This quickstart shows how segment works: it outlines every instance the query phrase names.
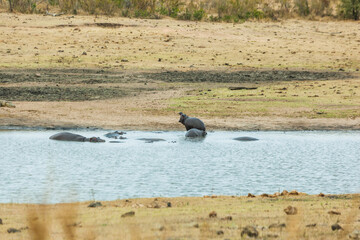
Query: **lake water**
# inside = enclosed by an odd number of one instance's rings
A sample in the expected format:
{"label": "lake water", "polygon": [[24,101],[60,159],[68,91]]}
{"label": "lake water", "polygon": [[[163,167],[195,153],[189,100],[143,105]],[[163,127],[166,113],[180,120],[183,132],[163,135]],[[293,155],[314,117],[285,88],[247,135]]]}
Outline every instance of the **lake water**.
{"label": "lake water", "polygon": [[[218,195],[239,195],[269,193],[294,189],[311,194],[326,193],[360,193],[360,132],[324,132],[320,131],[304,132],[209,132],[207,137],[202,141],[189,141],[184,138],[185,131],[165,132],[152,132],[128,131],[121,143],[111,143],[103,135],[109,131],[93,131],[71,131],[87,137],[100,136],[108,141],[106,143],[68,142],[49,140],[49,136],[61,131],[0,131],[0,202],[30,203],[50,203],[92,200],[114,200],[119,198],[158,197]],[[257,137],[260,141],[240,142],[232,139],[241,136]],[[147,143],[137,139],[146,137],[166,139],[162,142]]]}

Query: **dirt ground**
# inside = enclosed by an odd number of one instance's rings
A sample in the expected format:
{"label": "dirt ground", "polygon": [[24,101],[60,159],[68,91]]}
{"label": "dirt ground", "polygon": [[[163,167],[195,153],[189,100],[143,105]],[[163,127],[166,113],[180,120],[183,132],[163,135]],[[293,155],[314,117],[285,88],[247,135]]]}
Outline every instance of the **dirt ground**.
{"label": "dirt ground", "polygon": [[[12,101],[16,108],[0,107],[0,126],[57,127],[97,127],[115,129],[167,130],[184,128],[178,122],[178,111],[203,118],[209,130],[223,129],[240,130],[360,129],[360,94],[358,86],[360,82],[360,47],[359,25],[355,22],[338,22],[291,20],[276,22],[248,22],[240,24],[176,21],[171,19],[151,20],[86,16],[63,16],[57,17],[0,13],[0,85],[0,100]],[[238,87],[259,87],[259,92],[249,94],[243,93],[236,95],[236,101],[231,93],[210,99],[195,93],[201,91],[217,92],[222,89]],[[273,91],[289,84],[300,86],[295,92]],[[268,107],[254,106],[254,101]],[[320,89],[320,82],[325,85]],[[208,106],[219,106],[213,109]],[[250,95],[258,95],[256,99]]]}
{"label": "dirt ground", "polygon": [[[89,207],[90,202],[46,205],[22,204],[0,204],[0,215],[2,219],[0,226],[0,239],[7,239],[104,239],[266,239],[358,239],[360,235],[359,229],[360,225],[359,194],[309,196],[300,193],[300,195],[290,195],[278,196],[266,194],[254,197],[220,196],[136,199],[126,199],[107,202],[101,202],[101,206],[93,208]],[[11,228],[21,231],[20,232],[8,233]],[[333,228],[336,222],[342,229]],[[245,229],[251,230],[249,235]]]}

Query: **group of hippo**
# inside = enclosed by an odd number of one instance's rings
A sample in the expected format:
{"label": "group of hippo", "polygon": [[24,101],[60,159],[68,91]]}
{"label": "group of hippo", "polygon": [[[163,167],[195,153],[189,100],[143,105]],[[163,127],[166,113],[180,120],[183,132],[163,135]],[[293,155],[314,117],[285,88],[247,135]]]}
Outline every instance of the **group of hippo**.
{"label": "group of hippo", "polygon": [[[194,117],[190,117],[185,114],[181,112],[179,112],[180,118],[179,122],[183,124],[187,131],[185,135],[186,138],[203,138],[207,135],[206,128],[204,122],[199,119]],[[50,136],[50,139],[55,140],[67,141],[88,142],[106,142],[102,138],[96,137],[86,138],[86,137],[68,132],[61,132]],[[116,131],[112,133],[105,134],[105,136],[109,138],[122,139],[127,139],[121,135],[125,133]],[[240,137],[238,138],[234,138],[234,140],[243,141],[255,141],[259,139],[248,137]],[[146,142],[163,141],[163,139],[151,138],[142,138],[138,140],[145,140]]]}

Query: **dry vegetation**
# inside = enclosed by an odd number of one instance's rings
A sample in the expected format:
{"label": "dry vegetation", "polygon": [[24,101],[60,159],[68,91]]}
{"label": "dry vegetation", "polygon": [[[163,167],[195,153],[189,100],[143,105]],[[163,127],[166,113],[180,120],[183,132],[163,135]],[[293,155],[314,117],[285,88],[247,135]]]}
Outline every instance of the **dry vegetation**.
{"label": "dry vegetation", "polygon": [[[258,233],[258,239],[359,239],[360,219],[360,203],[358,194],[348,195],[307,196],[302,194],[281,196],[267,195],[254,197],[220,196],[185,198],[161,198],[118,200],[110,202],[102,202],[102,206],[91,208],[87,207],[90,203],[81,203],[46,205],[20,204],[0,204],[0,213],[3,223],[0,227],[0,239],[32,239],[36,240],[51,239],[108,239],[240,239],[245,227],[250,226],[254,227]],[[19,233],[7,233],[8,228],[21,229]],[[287,212],[295,215],[287,215],[284,210],[289,206],[297,211]],[[332,230],[332,226],[337,222],[343,230]],[[248,237],[243,232],[243,240]]]}

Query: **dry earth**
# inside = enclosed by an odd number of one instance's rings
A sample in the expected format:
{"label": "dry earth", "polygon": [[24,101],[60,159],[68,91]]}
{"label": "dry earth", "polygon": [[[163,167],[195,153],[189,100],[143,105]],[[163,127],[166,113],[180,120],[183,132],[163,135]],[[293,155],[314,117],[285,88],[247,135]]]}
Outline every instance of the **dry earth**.
{"label": "dry earth", "polygon": [[[0,13],[0,100],[13,101],[17,108],[0,108],[0,126],[80,127],[97,127],[119,129],[183,129],[177,121],[179,111],[202,117],[210,129],[252,129],[275,130],[325,129],[360,129],[360,97],[359,87],[360,47],[359,24],[355,22],[339,22],[292,20],[276,22],[248,22],[240,24],[176,21],[171,19],[151,20],[86,16],[63,16],[57,17]],[[318,91],[305,97],[321,96],[317,101],[298,106],[303,99],[296,98],[297,93],[288,94],[286,100],[280,98],[286,95],[278,95],[275,100],[268,97],[266,88],[261,103],[296,102],[296,106],[285,106],[267,107],[264,113],[257,109],[247,109],[254,101],[245,101],[248,94],[241,94],[234,102],[228,93],[225,97],[226,103],[236,105],[224,108],[224,101],[212,99],[218,109],[207,109],[208,103],[200,101],[187,101],[186,96],[198,96],[194,92],[209,89],[216,91],[223,88],[242,86],[269,86],[274,89],[285,84],[299,84],[301,93],[306,93],[309,85],[315,85],[319,80],[328,88],[341,88],[346,80],[346,89],[336,89],[333,93],[314,87]],[[332,94],[339,94],[337,98],[330,102]],[[333,111],[340,112],[334,117]]]}

